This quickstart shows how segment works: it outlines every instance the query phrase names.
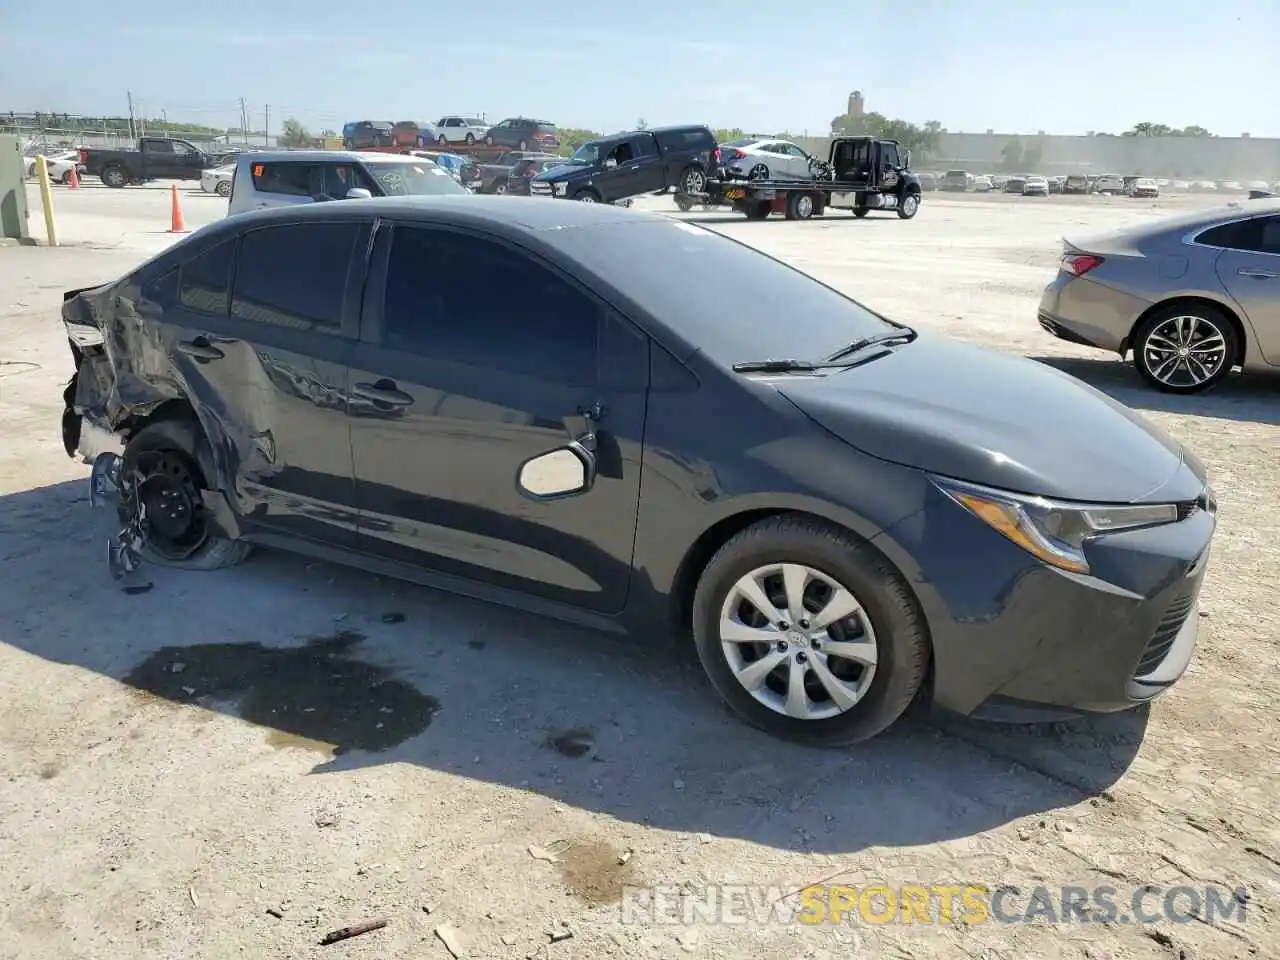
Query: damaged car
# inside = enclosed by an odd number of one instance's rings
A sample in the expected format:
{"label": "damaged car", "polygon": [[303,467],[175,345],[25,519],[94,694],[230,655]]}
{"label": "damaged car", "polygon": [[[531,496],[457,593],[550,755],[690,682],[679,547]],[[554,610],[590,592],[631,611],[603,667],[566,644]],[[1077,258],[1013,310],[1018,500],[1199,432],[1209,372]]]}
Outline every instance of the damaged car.
{"label": "damaged car", "polygon": [[[111,566],[126,590],[146,589],[144,560],[208,570],[241,561],[252,545],[278,547],[642,639],[688,638],[717,693],[744,719],[774,734],[826,747],[859,742],[891,726],[918,696],[952,712],[996,719],[1040,719],[1130,708],[1164,693],[1186,671],[1198,639],[1198,603],[1217,514],[1202,464],[1181,445],[1124,405],[1046,365],[962,344],[894,322],[778,260],[701,226],[602,204],[554,204],[526,198],[404,197],[254,211],[205,227],[114,283],[67,293],[62,312],[74,363],[62,426],[67,452],[93,461],[91,498],[119,511]],[[727,282],[673,286],[690,264]]]}

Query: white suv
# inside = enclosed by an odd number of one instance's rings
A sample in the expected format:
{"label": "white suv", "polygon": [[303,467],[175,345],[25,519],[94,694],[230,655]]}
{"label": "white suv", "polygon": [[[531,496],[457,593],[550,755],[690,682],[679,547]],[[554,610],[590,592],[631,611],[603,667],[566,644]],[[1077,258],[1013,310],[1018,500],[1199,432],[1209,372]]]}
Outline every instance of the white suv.
{"label": "white suv", "polygon": [[437,141],[442,144],[453,143],[465,143],[469,145],[483,140],[491,125],[479,118],[460,116],[447,116],[440,119],[435,125],[437,132]]}
{"label": "white suv", "polygon": [[260,208],[347,199],[357,199],[380,196],[441,195],[470,195],[449,173],[427,158],[394,154],[327,151],[290,151],[282,152],[243,154],[237,161],[228,208],[228,216]]}

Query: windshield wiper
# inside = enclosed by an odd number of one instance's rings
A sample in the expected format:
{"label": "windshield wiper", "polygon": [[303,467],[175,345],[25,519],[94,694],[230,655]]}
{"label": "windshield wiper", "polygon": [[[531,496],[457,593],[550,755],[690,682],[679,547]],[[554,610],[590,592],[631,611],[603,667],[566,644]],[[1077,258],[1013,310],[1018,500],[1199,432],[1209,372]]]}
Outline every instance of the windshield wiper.
{"label": "windshield wiper", "polygon": [[918,335],[914,328],[904,327],[873,336],[859,339],[850,343],[827,358],[826,362],[836,361],[874,346],[887,345],[893,343],[908,343],[913,341]]}
{"label": "windshield wiper", "polygon": [[760,360],[746,361],[735,363],[732,368],[735,372],[756,372],[771,373],[794,372],[810,372],[818,369],[825,364],[795,359],[766,359]]}

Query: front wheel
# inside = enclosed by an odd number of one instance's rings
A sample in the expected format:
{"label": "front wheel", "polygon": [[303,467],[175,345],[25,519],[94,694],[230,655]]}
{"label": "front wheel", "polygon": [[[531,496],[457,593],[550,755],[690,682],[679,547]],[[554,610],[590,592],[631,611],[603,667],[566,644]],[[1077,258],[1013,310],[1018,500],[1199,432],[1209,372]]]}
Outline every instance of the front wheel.
{"label": "front wheel", "polygon": [[794,191],[788,195],[785,214],[786,218],[790,220],[808,220],[815,214],[816,204],[812,194]]}
{"label": "front wheel", "polygon": [[1183,306],[1175,305],[1156,312],[1141,325],[1134,340],[1133,361],[1140,375],[1151,385],[1164,392],[1180,394],[1198,393],[1216,386],[1229,374],[1239,352],[1235,328],[1220,311],[1210,306],[1196,304]]}
{"label": "front wheel", "polygon": [[743,209],[746,215],[749,220],[764,220],[770,215],[772,208],[772,201],[764,200],[762,201],[746,201]]}
{"label": "front wheel", "polygon": [[503,195],[507,193],[507,182],[504,180],[495,183],[492,188],[492,193],[499,195]]}
{"label": "front wheel", "polygon": [[518,149],[523,152],[527,150],[527,142],[523,140],[519,141]]}
{"label": "front wheel", "polygon": [[468,132],[465,137],[465,143],[469,146],[474,145],[475,141],[474,134]]}
{"label": "front wheel", "polygon": [[853,210],[853,215],[857,218],[865,218],[869,212],[869,208],[865,207],[858,207]]}
{"label": "front wheel", "polygon": [[595,190],[588,188],[580,191],[574,195],[572,199],[579,202],[592,203],[597,203],[602,202],[602,198]]}
{"label": "front wheel", "polygon": [[215,187],[215,192],[217,196],[224,198],[229,197],[231,190],[231,182],[224,180],[217,183]]}
{"label": "front wheel", "polygon": [[918,211],[920,203],[920,198],[918,194],[914,193],[909,193],[902,198],[897,211],[899,218],[906,220],[914,217]]}
{"label": "front wheel", "polygon": [[763,520],[730,539],[707,564],[696,587],[693,614],[694,637],[699,658],[719,696],[744,720],[772,734],[818,746],[846,746],[869,739],[895,723],[921,689],[929,659],[929,643],[923,617],[903,580],[874,548],[845,529],[810,518],[783,516]]}
{"label": "front wheel", "polygon": [[152,562],[196,570],[210,570],[234,565],[244,559],[252,549],[249,543],[219,537],[212,530],[202,497],[213,469],[211,453],[198,424],[188,420],[163,420],[146,426],[131,438],[124,451],[122,468],[136,475],[139,481],[137,497],[145,509],[144,533],[145,537],[144,553]]}

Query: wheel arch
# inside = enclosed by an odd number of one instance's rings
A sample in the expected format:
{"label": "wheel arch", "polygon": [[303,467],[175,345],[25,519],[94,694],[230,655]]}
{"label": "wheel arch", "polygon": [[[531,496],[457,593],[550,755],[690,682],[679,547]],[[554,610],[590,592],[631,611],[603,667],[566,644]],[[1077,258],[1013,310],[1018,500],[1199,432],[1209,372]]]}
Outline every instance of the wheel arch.
{"label": "wheel arch", "polygon": [[698,582],[707,565],[716,552],[737,534],[763,520],[784,517],[793,517],[835,526],[858,538],[884,562],[901,581],[912,599],[920,609],[932,660],[932,639],[926,605],[904,570],[870,537],[831,517],[819,512],[791,507],[757,507],[743,510],[719,519],[699,535],[686,551],[677,569],[669,596],[668,620],[677,638],[691,636],[693,604]]}
{"label": "wheel arch", "polygon": [[1237,310],[1227,303],[1210,297],[1193,295],[1177,295],[1157,302],[1145,309],[1135,320],[1131,326],[1129,332],[1121,342],[1119,352],[1121,357],[1126,356],[1132,348],[1137,332],[1148,319],[1157,313],[1179,305],[1209,307],[1223,314],[1231,325],[1236,336],[1237,346],[1237,355],[1232,362],[1232,366],[1244,366],[1248,347],[1248,337],[1244,323]]}

